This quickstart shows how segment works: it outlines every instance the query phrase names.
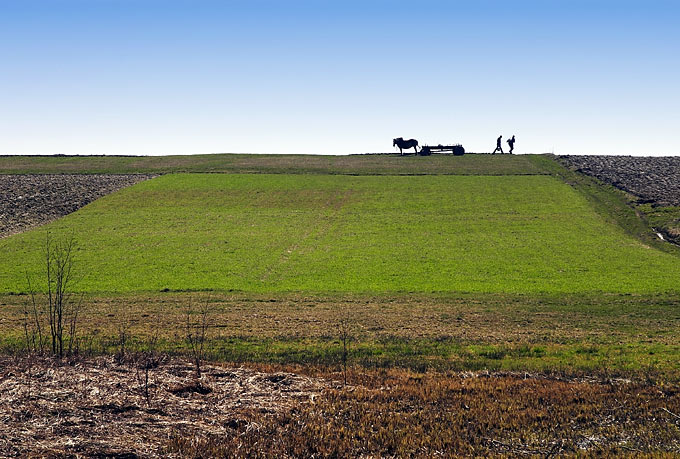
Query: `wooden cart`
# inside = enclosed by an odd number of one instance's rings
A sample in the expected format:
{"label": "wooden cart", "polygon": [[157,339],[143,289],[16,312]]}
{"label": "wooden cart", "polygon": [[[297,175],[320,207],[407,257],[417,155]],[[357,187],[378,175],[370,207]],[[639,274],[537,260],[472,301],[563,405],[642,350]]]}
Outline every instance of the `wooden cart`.
{"label": "wooden cart", "polygon": [[458,144],[454,145],[440,145],[434,146],[430,146],[426,145],[422,146],[419,155],[425,156],[429,156],[434,152],[442,153],[446,152],[450,152],[454,155],[461,156],[465,154],[465,151],[462,145]]}

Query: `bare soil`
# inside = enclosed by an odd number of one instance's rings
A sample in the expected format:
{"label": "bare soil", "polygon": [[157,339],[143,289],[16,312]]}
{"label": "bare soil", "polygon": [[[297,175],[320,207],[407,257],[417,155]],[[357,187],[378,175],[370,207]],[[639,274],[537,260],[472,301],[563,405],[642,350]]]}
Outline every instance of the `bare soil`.
{"label": "bare soil", "polygon": [[50,222],[71,213],[105,195],[155,176],[154,175],[134,174],[95,175],[62,174],[58,175],[0,175],[0,238],[21,232],[33,227]]}
{"label": "bare soil", "polygon": [[661,206],[680,206],[680,157],[643,157],[621,156],[602,156],[594,155],[582,156],[571,155],[558,157],[563,164],[572,169],[597,178],[602,181],[637,196],[639,203],[650,203]]}

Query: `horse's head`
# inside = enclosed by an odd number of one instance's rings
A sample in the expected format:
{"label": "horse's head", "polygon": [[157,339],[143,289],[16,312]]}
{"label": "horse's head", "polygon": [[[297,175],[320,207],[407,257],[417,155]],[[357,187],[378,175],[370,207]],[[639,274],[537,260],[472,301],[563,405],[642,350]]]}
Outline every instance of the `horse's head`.
{"label": "horse's head", "polygon": [[396,146],[398,143],[403,141],[403,138],[399,137],[401,138],[397,138],[393,139],[393,146]]}

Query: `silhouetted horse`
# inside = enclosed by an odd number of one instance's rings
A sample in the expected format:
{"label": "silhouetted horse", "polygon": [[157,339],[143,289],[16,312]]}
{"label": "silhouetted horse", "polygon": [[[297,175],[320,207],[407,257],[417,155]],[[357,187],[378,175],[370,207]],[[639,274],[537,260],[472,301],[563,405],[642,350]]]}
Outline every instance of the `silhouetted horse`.
{"label": "silhouetted horse", "polygon": [[393,146],[398,146],[400,150],[400,154],[404,155],[403,154],[403,149],[407,149],[414,148],[415,153],[417,154],[417,151],[418,141],[414,139],[404,140],[402,137],[393,139]]}

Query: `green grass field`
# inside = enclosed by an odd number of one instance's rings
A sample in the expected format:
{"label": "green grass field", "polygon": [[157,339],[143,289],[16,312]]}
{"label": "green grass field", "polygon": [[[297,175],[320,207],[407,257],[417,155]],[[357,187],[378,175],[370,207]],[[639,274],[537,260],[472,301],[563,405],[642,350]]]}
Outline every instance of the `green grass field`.
{"label": "green grass field", "polygon": [[77,265],[83,276],[78,289],[89,292],[118,292],[218,290],[265,293],[290,292],[357,294],[389,293],[494,292],[498,293],[593,292],[641,293],[677,291],[680,272],[680,258],[644,244],[596,212],[585,197],[555,177],[543,175],[467,176],[342,176],[324,175],[180,174],[159,177],[106,197],[48,226],[0,241],[0,292],[26,292],[26,271],[36,280],[43,267],[41,247],[48,229],[55,236],[73,234],[78,241]]}

